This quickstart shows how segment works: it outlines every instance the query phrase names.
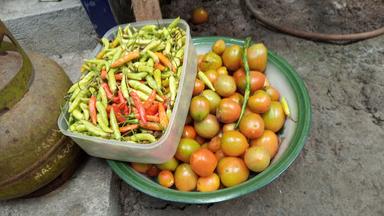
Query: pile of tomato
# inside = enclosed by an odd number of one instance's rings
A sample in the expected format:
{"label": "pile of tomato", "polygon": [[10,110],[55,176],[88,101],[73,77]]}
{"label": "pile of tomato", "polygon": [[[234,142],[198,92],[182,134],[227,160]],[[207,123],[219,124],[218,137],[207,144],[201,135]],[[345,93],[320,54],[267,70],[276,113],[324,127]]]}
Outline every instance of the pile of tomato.
{"label": "pile of tomato", "polygon": [[189,113],[179,145],[173,158],[165,163],[157,165],[134,163],[130,163],[134,170],[155,178],[160,185],[169,188],[174,188],[181,191],[194,191],[207,192],[237,185],[247,180],[252,172],[256,174],[266,169],[279,149],[280,140],[277,134],[283,126],[289,111],[282,101],[278,90],[270,85],[264,73],[267,63],[267,49],[262,43],[252,44],[247,50],[247,60],[250,70],[250,96],[246,104],[245,111],[240,120],[246,85],[246,75],[242,62],[242,48],[237,45],[227,46],[223,40],[219,40],[214,43],[211,51],[199,57],[198,69],[199,75],[195,82]]}

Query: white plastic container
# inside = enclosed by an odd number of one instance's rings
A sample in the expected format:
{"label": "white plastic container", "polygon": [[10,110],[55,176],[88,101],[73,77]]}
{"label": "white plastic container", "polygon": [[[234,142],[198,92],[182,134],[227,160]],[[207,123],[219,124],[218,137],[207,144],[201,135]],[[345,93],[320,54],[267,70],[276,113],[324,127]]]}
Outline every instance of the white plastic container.
{"label": "white plastic container", "polygon": [[[189,25],[184,20],[180,20],[178,26],[186,31],[186,38],[182,72],[177,92],[177,96],[168,128],[158,141],[150,144],[141,144],[125,141],[110,140],[101,138],[74,133],[68,130],[68,126],[64,118],[65,115],[68,115],[66,107],[59,117],[58,124],[60,131],[65,135],[71,138],[86,152],[90,155],[103,158],[124,161],[147,163],[162,163],[170,159],[175,153],[180,140],[188,112],[193,90],[197,67],[197,56],[195,48],[192,43]],[[139,28],[151,24],[155,24],[161,26],[168,26],[174,19],[165,19],[163,20],[156,20],[131,23],[129,25]],[[115,37],[118,27],[116,26],[107,32],[104,37],[111,39]],[[95,56],[102,49],[102,45],[98,45],[93,52],[92,56]],[[127,26],[125,23],[122,27]]]}

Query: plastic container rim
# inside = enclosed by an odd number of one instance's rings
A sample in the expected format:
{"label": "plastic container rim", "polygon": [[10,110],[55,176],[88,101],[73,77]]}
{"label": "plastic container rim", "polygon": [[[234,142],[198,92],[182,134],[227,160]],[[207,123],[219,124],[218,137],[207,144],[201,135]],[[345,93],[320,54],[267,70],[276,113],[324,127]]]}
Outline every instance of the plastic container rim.
{"label": "plastic container rim", "polygon": [[[160,138],[160,139],[155,142],[147,144],[143,144],[126,141],[121,141],[110,139],[106,139],[94,136],[91,136],[74,133],[66,129],[62,128],[61,123],[64,119],[64,116],[67,115],[68,103],[64,105],[63,111],[61,112],[57,122],[60,130],[64,135],[80,139],[84,139],[92,141],[91,139],[101,142],[107,142],[112,145],[124,147],[132,147],[140,149],[152,149],[156,148],[163,143],[165,139],[169,136],[171,126],[175,121],[175,111],[172,111],[172,115],[168,126],[166,130]],[[190,47],[194,43],[190,43],[191,37],[190,32],[190,28],[188,24],[185,20],[181,19],[179,21],[179,25],[181,24],[185,26],[185,31],[187,36],[185,43],[186,45],[184,49],[183,65],[182,66],[183,68],[180,80],[179,87],[177,91],[177,95],[175,103],[174,108],[178,105],[180,101],[180,97],[182,89],[180,86],[183,86],[184,82],[186,82],[185,78],[187,62],[188,56],[185,54],[189,53],[184,51],[191,48]],[[175,19],[165,19],[161,20],[150,20],[130,23],[118,25],[112,28],[105,33],[103,37],[110,38],[111,36],[116,34],[118,27],[122,27],[123,28],[128,25],[134,26],[138,25],[142,26],[147,25],[155,25],[153,24],[162,25],[166,25],[171,23]],[[99,43],[90,56],[95,56],[102,47]]]}

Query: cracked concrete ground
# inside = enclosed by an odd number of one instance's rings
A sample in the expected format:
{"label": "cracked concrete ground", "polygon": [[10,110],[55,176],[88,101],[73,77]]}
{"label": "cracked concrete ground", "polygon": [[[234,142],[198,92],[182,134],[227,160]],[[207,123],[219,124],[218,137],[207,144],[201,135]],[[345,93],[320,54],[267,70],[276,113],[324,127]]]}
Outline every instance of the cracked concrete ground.
{"label": "cracked concrete ground", "polygon": [[[343,46],[308,41],[269,31],[257,24],[255,19],[242,7],[243,1],[183,1],[179,0],[163,5],[163,14],[167,17],[174,17],[179,15],[187,20],[189,12],[196,6],[204,6],[210,13],[209,23],[198,26],[191,26],[193,36],[203,36],[218,35],[242,38],[251,35],[255,41],[263,41],[269,49],[274,51],[287,60],[305,81],[312,101],[313,117],[312,126],[308,140],[302,152],[289,169],[273,182],[260,190],[245,196],[221,203],[205,205],[190,205],[168,202],[152,198],[122,183],[120,195],[123,215],[275,215],[384,215],[384,172],[382,166],[384,162],[384,57],[384,36]],[[293,0],[280,1],[280,3],[295,3],[300,2]],[[315,26],[322,30],[320,19]],[[310,26],[303,26],[310,29]]]}

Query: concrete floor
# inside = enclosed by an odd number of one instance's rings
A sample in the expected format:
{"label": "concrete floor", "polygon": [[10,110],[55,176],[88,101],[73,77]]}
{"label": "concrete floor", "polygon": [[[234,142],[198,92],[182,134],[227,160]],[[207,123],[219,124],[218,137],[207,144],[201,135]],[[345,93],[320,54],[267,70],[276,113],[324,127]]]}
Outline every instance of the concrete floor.
{"label": "concrete floor", "polygon": [[[256,24],[256,20],[239,5],[244,2],[233,1],[176,1],[164,6],[165,16],[174,17],[180,15],[186,19],[193,8],[200,5],[206,7],[210,14],[209,23],[198,26],[192,26],[193,36],[221,35],[241,38],[251,35],[255,41],[263,41],[269,49],[274,51],[287,60],[305,81],[312,101],[313,119],[310,135],[302,153],[288,170],[276,180],[262,189],[243,197],[221,203],[205,205],[189,205],[172,203],[155,199],[135,190],[123,183],[120,196],[123,207],[123,215],[267,215],[384,215],[384,172],[382,166],[384,162],[384,72],[384,36],[344,46],[311,42],[269,31]],[[315,23],[315,27],[322,24]],[[296,1],[290,1],[293,5]]]}

